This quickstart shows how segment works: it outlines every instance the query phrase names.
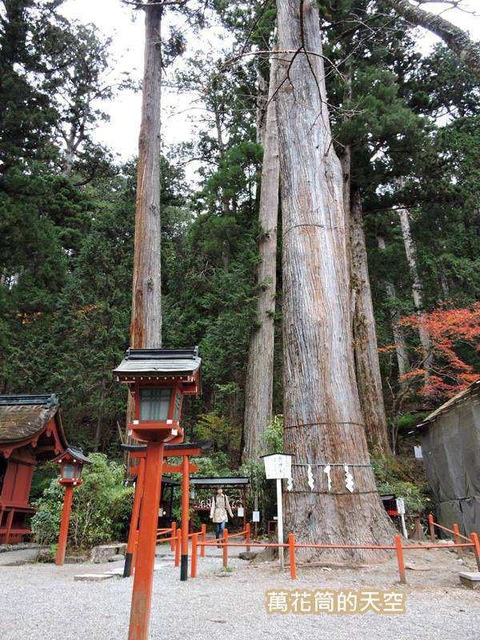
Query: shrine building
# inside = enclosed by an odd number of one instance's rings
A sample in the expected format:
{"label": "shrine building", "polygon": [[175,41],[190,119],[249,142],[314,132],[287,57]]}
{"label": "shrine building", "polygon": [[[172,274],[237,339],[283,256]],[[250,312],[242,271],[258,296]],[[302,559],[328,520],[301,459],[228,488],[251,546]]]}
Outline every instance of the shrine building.
{"label": "shrine building", "polygon": [[35,395],[0,395],[0,544],[19,543],[30,533],[30,519],[35,511],[29,501],[33,475],[36,465],[41,462],[51,460],[61,454],[68,446],[62,424],[58,397],[54,394],[39,394]]}

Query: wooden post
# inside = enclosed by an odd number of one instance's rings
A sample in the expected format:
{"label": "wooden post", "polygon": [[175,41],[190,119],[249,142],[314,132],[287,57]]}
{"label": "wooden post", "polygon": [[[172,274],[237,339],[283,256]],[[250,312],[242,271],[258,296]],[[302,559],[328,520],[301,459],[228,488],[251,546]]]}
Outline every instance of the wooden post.
{"label": "wooden post", "polygon": [[[6,522],[5,539],[5,543],[8,544],[10,540],[10,533],[12,528],[14,515],[15,513],[15,508],[11,507],[9,512],[8,513]],[[62,520],[63,518],[63,512],[62,514]],[[63,565],[63,560],[62,563]]]}
{"label": "wooden post", "polygon": [[403,554],[402,539],[400,535],[394,535],[394,541],[396,549],[397,557],[399,572],[400,579],[400,583],[406,584],[406,578],[404,562]]}
{"label": "wooden post", "polygon": [[125,561],[123,577],[131,577],[133,556],[135,551],[141,503],[143,495],[145,468],[145,458],[139,458],[139,465],[136,484],[128,539],[125,557]]}
{"label": "wooden post", "polygon": [[294,580],[297,578],[296,566],[295,551],[295,538],[293,533],[289,533],[288,538],[289,551],[290,571],[291,579]]}
{"label": "wooden post", "polygon": [[429,513],[428,518],[429,534],[432,542],[435,542],[435,532],[433,515]]}
{"label": "wooden post", "polygon": [[73,497],[73,484],[66,484],[65,489],[64,500],[63,504],[61,521],[56,558],[55,564],[61,567],[64,563],[65,554],[67,542],[71,508]]}
{"label": "wooden post", "polygon": [[[454,540],[455,544],[461,544],[462,540],[461,542],[459,527],[458,524],[454,523],[453,526],[454,536]],[[463,547],[457,547],[456,550],[459,556],[463,556]]]}
{"label": "wooden post", "polygon": [[246,549],[248,553],[250,551],[251,531],[250,523],[246,523],[245,533],[246,545]]}
{"label": "wooden post", "polygon": [[188,578],[188,546],[189,524],[189,456],[185,454],[182,458],[182,527],[181,550],[180,580],[185,582]]}
{"label": "wooden post", "polygon": [[471,539],[473,544],[473,548],[476,560],[478,571],[480,571],[480,546],[479,537],[477,533],[472,533],[471,535]]}
{"label": "wooden post", "polygon": [[[201,539],[203,543],[207,542],[206,541],[206,534],[207,528],[206,524],[202,524],[201,527]],[[203,544],[201,548],[200,555],[202,558],[205,557],[205,548],[204,544]]]}
{"label": "wooden post", "polygon": [[223,541],[223,566],[225,570],[228,566],[228,530],[224,528],[223,534],[223,538],[222,543]]}
{"label": "wooden post", "polygon": [[192,546],[191,569],[191,578],[195,578],[197,573],[197,563],[198,541],[198,534],[193,534],[192,539]]}
{"label": "wooden post", "polygon": [[247,522],[247,514],[246,495],[246,491],[244,487],[242,494],[242,498],[243,516],[243,529],[245,530]]}
{"label": "wooden post", "polygon": [[[277,527],[278,541],[279,545],[284,545],[283,544],[283,508],[282,485],[282,481],[279,477],[276,480],[277,506]],[[284,548],[283,546],[279,546],[279,563],[281,568],[284,569]]]}
{"label": "wooden post", "polygon": [[140,518],[140,524],[136,563],[136,568],[133,587],[129,634],[129,640],[148,640],[148,633],[150,617],[152,585],[153,581],[156,543],[158,519],[158,513],[160,501],[163,458],[164,447],[163,443],[148,442],[146,454],[144,495]]}
{"label": "wooden post", "polygon": [[181,538],[182,532],[181,527],[179,530],[178,528],[176,533],[175,552],[175,557],[174,566],[179,568],[180,564],[181,542]]}
{"label": "wooden post", "polygon": [[176,538],[177,532],[177,525],[176,521],[174,521],[170,524],[172,524],[171,538],[170,543],[171,551],[174,551],[175,549]]}

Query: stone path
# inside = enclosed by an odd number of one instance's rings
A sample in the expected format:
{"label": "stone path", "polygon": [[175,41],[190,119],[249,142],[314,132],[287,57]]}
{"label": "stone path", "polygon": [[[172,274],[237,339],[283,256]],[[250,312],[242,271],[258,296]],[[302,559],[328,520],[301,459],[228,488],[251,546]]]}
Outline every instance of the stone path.
{"label": "stone path", "polygon": [[[257,566],[233,557],[230,562],[230,573],[221,572],[220,550],[211,549],[212,556],[199,560],[198,579],[179,582],[179,569],[174,567],[170,552],[162,547],[156,561],[150,632],[151,640],[182,640],[186,639],[235,640],[273,638],[277,640],[302,640],[321,637],[330,640],[349,640],[355,638],[370,640],[477,640],[480,626],[480,593],[461,586],[458,571],[473,569],[472,558],[462,565],[451,551],[422,552],[409,560],[413,570],[407,570],[408,586],[399,586],[395,558],[380,566],[361,569],[335,569],[298,567],[298,580],[292,583],[287,572],[281,573],[276,563],[266,562]],[[79,573],[99,573],[122,568],[121,562],[104,565],[81,564],[58,567],[42,564],[0,567],[0,639],[5,640],[76,640],[80,637],[89,640],[127,640],[132,580],[120,578],[103,582],[78,582],[73,579]],[[367,590],[397,593],[406,599],[405,614],[381,614],[370,611],[364,614],[296,613],[267,613],[268,592],[293,593],[316,593],[363,592]]]}

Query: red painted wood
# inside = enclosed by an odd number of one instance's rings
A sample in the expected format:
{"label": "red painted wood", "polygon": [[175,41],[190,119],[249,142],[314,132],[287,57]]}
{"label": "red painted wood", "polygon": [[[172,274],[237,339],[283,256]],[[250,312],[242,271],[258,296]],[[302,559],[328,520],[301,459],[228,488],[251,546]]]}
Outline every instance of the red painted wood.
{"label": "red painted wood", "polygon": [[66,548],[68,535],[68,531],[73,494],[73,484],[67,484],[65,487],[64,503],[63,503],[61,524],[60,529],[57,552],[55,564],[58,566],[62,566],[64,562]]}
{"label": "red painted wood", "polygon": [[188,545],[189,523],[189,460],[188,456],[184,456],[182,460],[182,497],[181,518],[182,540],[182,556],[188,555]]}
{"label": "red painted wood", "polygon": [[137,479],[135,489],[134,499],[131,518],[126,552],[133,554],[135,550],[135,545],[137,534],[141,504],[144,490],[145,466],[145,458],[141,458],[139,461]]}
{"label": "red painted wood", "polygon": [[140,520],[139,537],[132,600],[129,633],[129,640],[148,640],[148,631],[149,627],[154,566],[158,517],[158,510],[160,502],[163,453],[164,447],[163,443],[148,442],[146,458],[144,492]]}

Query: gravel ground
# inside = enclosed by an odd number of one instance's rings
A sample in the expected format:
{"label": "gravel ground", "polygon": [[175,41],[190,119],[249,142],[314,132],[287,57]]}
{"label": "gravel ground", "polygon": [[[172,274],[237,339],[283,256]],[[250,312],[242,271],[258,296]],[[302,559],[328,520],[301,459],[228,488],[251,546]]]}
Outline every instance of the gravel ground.
{"label": "gravel ground", "polygon": [[[350,640],[355,637],[369,640],[478,639],[480,635],[480,591],[472,591],[461,586],[458,577],[459,570],[476,570],[472,558],[463,564],[447,549],[406,553],[408,586],[399,585],[395,558],[380,566],[357,569],[298,568],[298,581],[290,581],[288,571],[282,574],[275,563],[265,562],[257,565],[233,558],[230,564],[232,572],[221,576],[219,556],[200,559],[197,579],[182,583],[169,555],[162,550],[156,562],[150,633],[151,640],[185,640],[185,638],[217,640],[235,640],[271,638],[286,640],[326,637],[330,640]],[[100,573],[122,567],[120,563],[105,565],[78,564],[59,567],[43,564],[32,564],[19,567],[0,566],[0,640],[76,640],[81,637],[90,640],[127,640],[132,579],[114,578],[104,582],[80,582],[72,580],[75,574]],[[265,593],[270,590],[341,590],[364,591],[368,589],[405,593],[407,613],[394,615],[372,613],[344,615],[336,614],[267,614]]]}

